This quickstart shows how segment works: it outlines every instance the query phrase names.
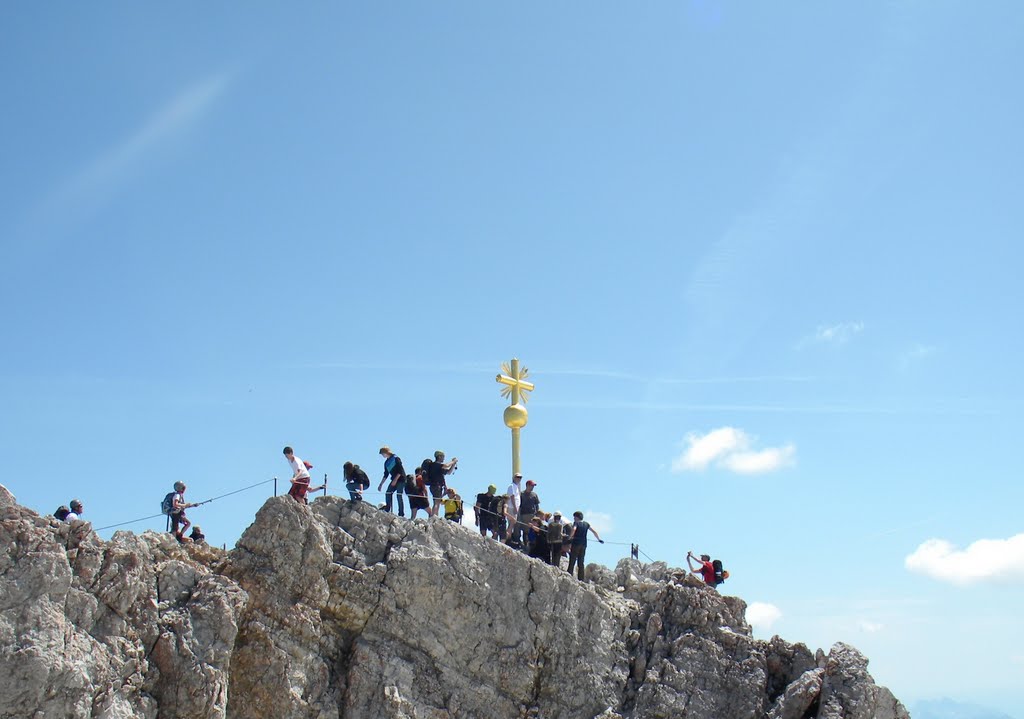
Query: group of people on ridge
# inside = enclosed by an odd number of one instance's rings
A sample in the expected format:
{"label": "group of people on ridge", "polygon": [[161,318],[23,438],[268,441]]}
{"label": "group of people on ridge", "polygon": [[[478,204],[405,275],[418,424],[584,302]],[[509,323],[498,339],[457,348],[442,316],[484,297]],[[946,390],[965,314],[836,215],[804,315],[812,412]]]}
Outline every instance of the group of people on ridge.
{"label": "group of people on ridge", "polygon": [[561,557],[568,556],[568,570],[571,575],[576,568],[578,579],[583,580],[588,533],[593,533],[600,543],[604,543],[597,531],[584,519],[581,511],[573,512],[573,522],[565,522],[560,511],[549,513],[541,510],[539,497],[535,491],[536,481],[528,480],[522,490],[522,474],[516,473],[505,494],[498,496],[496,485],[489,485],[486,491],[477,495],[474,507],[475,523],[482,536],[489,536],[508,545],[526,552],[531,556],[542,560],[553,566],[561,568]]}
{"label": "group of people on ridge", "polygon": [[[542,512],[535,480],[528,480],[522,489],[522,474],[517,471],[505,493],[500,496],[494,483],[477,495],[473,507],[475,524],[483,537],[489,536],[560,569],[563,556],[568,558],[567,571],[583,580],[588,536],[591,532],[600,543],[605,543],[595,528],[585,521],[582,511],[574,511],[571,522],[566,521],[560,511]],[[409,501],[411,520],[422,510],[430,517],[443,515],[448,520],[461,523],[463,516],[462,499],[454,488],[447,486],[447,477],[457,469],[458,458],[446,462],[444,451],[435,451],[433,459],[424,459],[413,473],[407,473],[401,459],[386,445],[378,451],[383,460],[383,474],[378,484],[378,492],[385,488],[385,502],[378,508],[392,513],[397,498],[397,514],[402,518],[405,514],[404,492]],[[185,500],[186,485],[179,481],[161,503],[161,510],[169,519],[170,531],[179,542],[205,543],[205,536],[198,525],[193,527],[185,512],[204,503],[192,503]],[[282,451],[292,471],[288,495],[306,505],[308,492],[325,489],[327,484],[310,487],[312,464],[297,457],[289,445]],[[712,560],[706,553],[698,556],[688,551],[687,562],[691,573],[701,577],[708,586],[716,587],[729,577],[719,560]],[[348,461],[343,466],[344,481],[351,501],[359,502],[371,484],[369,477],[358,465]],[[81,518],[84,508],[80,500],[72,499],[67,506],[61,506],[53,514],[60,521],[69,523]],[[190,526],[192,533],[185,535]]]}
{"label": "group of people on ridge", "polygon": [[[588,532],[603,543],[596,529],[583,519],[582,511],[574,512],[572,522],[564,522],[560,512],[541,512],[535,481],[529,479],[522,490],[522,474],[516,473],[505,494],[499,495],[494,484],[477,496],[474,506],[474,521],[482,536],[490,536],[557,567],[561,567],[561,558],[567,555],[569,573],[576,569],[578,578],[583,581]],[[462,498],[455,489],[447,485],[447,477],[459,468],[457,457],[447,461],[444,451],[435,451],[433,459],[426,458],[410,474],[399,457],[386,445],[378,449],[383,461],[383,473],[376,489],[385,493],[385,501],[378,507],[387,512],[397,511],[398,516],[405,517],[405,498],[409,500],[410,518],[414,520],[421,509],[430,517],[443,515],[446,519],[461,523],[464,511]],[[311,464],[296,457],[291,447],[284,447],[284,454],[292,470],[290,495],[299,502],[307,503],[306,494],[324,487],[309,487]],[[363,493],[372,485],[369,476],[358,464],[348,461],[343,466],[343,477],[351,502],[363,501]]]}

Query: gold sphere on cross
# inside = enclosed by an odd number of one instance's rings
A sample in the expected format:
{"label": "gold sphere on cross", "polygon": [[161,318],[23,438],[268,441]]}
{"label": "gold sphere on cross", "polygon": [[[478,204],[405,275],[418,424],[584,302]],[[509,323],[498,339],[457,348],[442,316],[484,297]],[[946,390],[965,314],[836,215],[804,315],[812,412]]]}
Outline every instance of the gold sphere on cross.
{"label": "gold sphere on cross", "polygon": [[520,429],[527,424],[528,414],[526,407],[521,404],[513,404],[505,408],[503,415],[505,425],[512,429]]}

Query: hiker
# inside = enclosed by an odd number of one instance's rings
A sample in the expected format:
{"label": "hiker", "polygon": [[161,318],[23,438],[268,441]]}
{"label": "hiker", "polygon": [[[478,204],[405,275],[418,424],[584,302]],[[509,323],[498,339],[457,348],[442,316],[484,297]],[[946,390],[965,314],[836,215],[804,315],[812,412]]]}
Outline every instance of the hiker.
{"label": "hiker", "polygon": [[506,493],[505,510],[504,514],[508,522],[508,531],[505,539],[506,543],[512,547],[513,537],[516,533],[516,527],[519,511],[521,492],[522,473],[515,473]]}
{"label": "hiker", "polygon": [[84,512],[84,508],[79,499],[74,499],[69,503],[70,511],[66,517],[65,521],[69,523],[81,519],[80,515]]}
{"label": "hiker", "polygon": [[544,513],[537,513],[531,520],[529,526],[528,539],[529,547],[528,556],[539,559],[549,564],[550,556],[550,551],[547,536],[548,528],[544,522]]}
{"label": "hiker", "polygon": [[197,525],[194,525],[191,533],[189,536],[193,543],[200,544],[205,543],[205,536],[202,532],[201,527]]}
{"label": "hiker", "polygon": [[424,467],[427,473],[426,478],[426,483],[430,489],[430,493],[433,498],[433,505],[429,516],[437,516],[444,500],[446,482],[445,477],[457,469],[458,458],[453,458],[450,462],[445,463],[445,453],[439,450],[434,453],[434,461],[425,460]]}
{"label": "hiker", "polygon": [[538,495],[533,491],[537,484],[533,479],[526,482],[526,489],[520,494],[519,510],[515,527],[513,533],[513,540],[525,541],[524,535],[528,532],[534,516],[540,507],[540,501]]}
{"label": "hiker", "polygon": [[550,565],[560,568],[560,564],[563,534],[563,524],[561,512],[556,510],[548,524],[547,534],[547,538],[549,550],[549,555],[547,560]]}
{"label": "hiker", "polygon": [[80,515],[83,513],[84,509],[82,504],[78,499],[74,499],[69,503],[70,507],[62,505],[54,512],[54,517],[63,522],[69,523],[73,521],[81,519]]}
{"label": "hiker", "polygon": [[301,504],[309,504],[306,496],[307,492],[323,489],[325,485],[310,488],[310,476],[309,471],[313,465],[295,456],[293,450],[289,445],[282,450],[285,457],[293,471],[293,475],[290,479],[291,485],[288,494]]}
{"label": "hiker", "polygon": [[488,487],[486,492],[478,494],[474,505],[475,523],[479,528],[481,536],[487,536],[489,531],[492,535],[497,540],[498,534],[496,529],[497,521],[497,507],[499,499],[496,494],[497,487],[491,483]]}
{"label": "hiker", "polygon": [[184,539],[183,534],[192,525],[184,513],[186,509],[197,507],[199,503],[187,503],[183,497],[187,487],[182,481],[174,482],[174,492],[164,500],[165,504],[170,500],[170,505],[166,513],[170,519],[170,531],[180,543]]}
{"label": "hiker", "polygon": [[346,484],[346,488],[350,495],[350,502],[362,501],[362,491],[370,486],[370,481],[366,473],[359,466],[349,461],[343,465],[343,477]]}
{"label": "hiker", "polygon": [[463,503],[461,498],[453,487],[447,487],[447,496],[443,501],[444,510],[446,519],[460,524],[463,516]]}
{"label": "hiker", "polygon": [[507,497],[504,495],[496,495],[497,499],[495,503],[493,532],[494,532],[493,538],[499,541],[504,541],[507,533],[507,525],[506,508]]}
{"label": "hiker", "polygon": [[397,491],[398,516],[405,517],[403,493],[405,489],[405,472],[400,458],[392,452],[388,446],[382,446],[378,452],[384,459],[384,473],[376,491],[380,492],[386,480],[390,479],[385,495],[384,512],[392,512],[393,497]]}
{"label": "hiker", "polygon": [[577,570],[577,576],[580,581],[584,581],[584,563],[587,544],[587,535],[588,531],[593,533],[600,543],[604,543],[595,529],[587,522],[583,520],[583,513],[576,510],[573,514],[574,521],[572,530],[569,538],[570,548],[568,570],[571,576],[575,563]]}
{"label": "hiker", "polygon": [[407,477],[406,494],[408,494],[411,513],[410,518],[415,520],[418,510],[424,510],[429,518],[430,514],[430,502],[428,498],[428,492],[425,481],[425,474],[421,465],[415,469],[414,475]]}
{"label": "hiker", "polygon": [[700,555],[699,559],[700,567],[694,568],[692,561],[698,559],[692,552],[688,551],[687,556],[687,562],[691,571],[694,575],[701,576],[706,584],[713,587],[715,586],[715,571],[709,555],[705,554]]}

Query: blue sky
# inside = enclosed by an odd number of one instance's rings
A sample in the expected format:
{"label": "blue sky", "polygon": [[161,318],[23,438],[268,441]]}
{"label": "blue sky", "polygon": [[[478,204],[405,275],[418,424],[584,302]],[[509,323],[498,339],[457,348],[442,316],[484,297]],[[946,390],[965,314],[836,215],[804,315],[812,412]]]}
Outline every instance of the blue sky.
{"label": "blue sky", "polygon": [[[3,481],[24,504],[46,512],[78,495],[97,528],[157,513],[162,495],[180,478],[200,500],[288,474],[279,450],[286,444],[335,479],[347,459],[378,473],[377,447],[389,443],[410,466],[439,448],[462,459],[453,484],[466,496],[508,479],[510,443],[495,373],[517,355],[537,382],[523,439],[523,465],[547,509],[584,510],[611,543],[590,549],[590,558],[612,565],[636,541],[647,556],[682,566],[687,549],[721,556],[733,575],[725,589],[750,601],[758,633],[821,646],[848,640],[870,656],[873,675],[907,702],[946,694],[1024,716],[1023,531],[1020,518],[1021,311],[1024,10],[1018,3],[692,3],[437,4],[184,6],[7,4],[0,9],[3,161],[0,165],[0,241],[3,251],[0,439],[8,463]],[[193,511],[212,542],[233,544],[271,489],[269,483]],[[163,528],[153,519],[130,529]]]}

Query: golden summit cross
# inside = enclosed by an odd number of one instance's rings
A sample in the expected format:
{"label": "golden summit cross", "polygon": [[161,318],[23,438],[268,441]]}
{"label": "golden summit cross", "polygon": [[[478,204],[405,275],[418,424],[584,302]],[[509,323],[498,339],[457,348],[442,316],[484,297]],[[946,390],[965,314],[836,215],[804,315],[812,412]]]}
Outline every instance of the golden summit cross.
{"label": "golden summit cross", "polygon": [[512,430],[512,474],[521,473],[520,456],[520,431],[528,422],[528,413],[524,405],[528,400],[528,393],[534,390],[534,384],[525,380],[529,373],[528,369],[524,367],[520,370],[518,359],[513,358],[510,363],[503,363],[502,368],[503,374],[498,374],[496,378],[497,382],[503,385],[501,392],[502,396],[511,398],[511,404],[505,409],[503,417],[505,424]]}

